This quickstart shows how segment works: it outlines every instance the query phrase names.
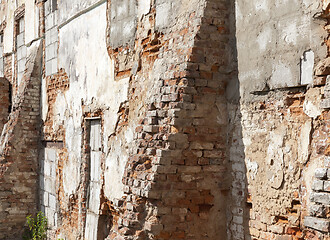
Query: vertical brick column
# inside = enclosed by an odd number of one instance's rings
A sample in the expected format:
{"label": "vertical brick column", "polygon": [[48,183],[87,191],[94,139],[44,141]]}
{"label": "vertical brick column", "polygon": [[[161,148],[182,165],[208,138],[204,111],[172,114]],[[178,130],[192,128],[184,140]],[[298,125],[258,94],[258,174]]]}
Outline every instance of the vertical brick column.
{"label": "vertical brick column", "polygon": [[20,239],[26,220],[26,216],[35,213],[37,209],[38,197],[38,180],[37,176],[38,170],[38,156],[40,129],[40,94],[41,72],[41,57],[42,45],[40,40],[31,46],[30,53],[27,59],[27,67],[20,86],[20,94],[14,99],[13,110],[9,116],[9,120],[4,127],[0,140],[0,190],[1,194],[0,199],[0,239]]}
{"label": "vertical brick column", "polygon": [[227,205],[229,201],[230,175],[228,168],[227,124],[228,120],[227,107],[227,102],[225,94],[226,83],[230,77],[230,68],[229,57],[231,50],[229,39],[229,23],[230,1],[206,1],[201,13],[187,13],[186,19],[190,19],[192,26],[178,25],[169,36],[163,36],[171,40],[164,48],[164,79],[160,79],[161,86],[158,92],[154,97],[154,102],[149,103],[140,125],[136,129],[136,135],[134,144],[136,148],[131,155],[126,167],[123,180],[126,196],[113,202],[113,225],[108,239],[131,239],[133,235],[138,239],[216,239],[220,236],[225,240],[227,233]]}

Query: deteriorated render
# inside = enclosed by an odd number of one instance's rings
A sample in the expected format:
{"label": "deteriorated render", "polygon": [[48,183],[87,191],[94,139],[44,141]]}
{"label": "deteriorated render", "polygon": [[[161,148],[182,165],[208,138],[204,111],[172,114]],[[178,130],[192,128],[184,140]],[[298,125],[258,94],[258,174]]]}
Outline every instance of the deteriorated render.
{"label": "deteriorated render", "polygon": [[48,220],[48,239],[84,240],[145,240],[149,239],[226,240],[269,240],[330,239],[330,12],[330,0],[80,0],[0,0],[0,175],[0,239],[21,239],[27,216],[43,211]]}

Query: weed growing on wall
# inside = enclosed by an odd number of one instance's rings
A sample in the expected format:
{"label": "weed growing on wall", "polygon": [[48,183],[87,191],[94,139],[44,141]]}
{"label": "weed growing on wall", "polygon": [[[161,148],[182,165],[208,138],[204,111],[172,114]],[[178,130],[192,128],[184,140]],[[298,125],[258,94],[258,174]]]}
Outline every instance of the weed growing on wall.
{"label": "weed growing on wall", "polygon": [[47,236],[47,219],[44,215],[43,212],[40,211],[34,219],[30,214],[26,219],[26,222],[28,226],[28,230],[27,228],[24,234],[22,239],[27,240],[45,240]]}

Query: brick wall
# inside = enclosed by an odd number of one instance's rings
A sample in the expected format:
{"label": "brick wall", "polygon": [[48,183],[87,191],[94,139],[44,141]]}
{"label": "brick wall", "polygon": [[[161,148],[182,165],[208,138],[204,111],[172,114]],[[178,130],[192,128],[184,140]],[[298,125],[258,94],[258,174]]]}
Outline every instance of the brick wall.
{"label": "brick wall", "polygon": [[[230,159],[232,171],[232,186],[231,219],[229,223],[229,239],[329,239],[329,222],[327,208],[329,193],[323,188],[327,181],[327,175],[320,176],[316,173],[320,171],[326,172],[328,155],[329,135],[328,107],[326,107],[327,98],[326,71],[327,67],[326,60],[321,59],[320,63],[316,63],[312,85],[308,87],[284,88],[271,91],[267,89],[257,92],[243,91],[241,85],[241,100],[239,105],[229,104],[229,119],[231,123],[229,135],[230,147]],[[325,40],[329,35],[325,30]],[[318,51],[323,43],[319,42]],[[250,53],[259,52],[252,49]],[[241,70],[241,75],[247,73]]]}
{"label": "brick wall", "polygon": [[4,78],[1,78],[0,81],[0,120],[1,118],[0,125],[0,131],[2,131],[4,125],[7,121],[10,109],[10,96],[11,98],[10,89],[10,84],[8,80]]}
{"label": "brick wall", "polygon": [[[105,239],[287,239],[326,239],[329,226],[328,214],[329,150],[328,71],[327,60],[323,60],[319,65],[313,86],[246,92],[241,89],[238,77],[235,19],[233,0],[199,0],[123,1],[117,0],[107,1],[107,12],[104,2],[71,1],[72,12],[51,6],[55,1],[48,0],[45,4],[38,0],[41,13],[39,35],[45,34],[44,47],[38,39],[28,49],[29,56],[21,86],[14,90],[13,109],[0,140],[0,217],[0,239],[18,239],[27,214],[34,214],[38,208],[45,212],[50,224],[49,238],[83,239],[89,236]],[[88,120],[100,119],[97,135],[100,142],[97,149],[99,174],[94,188],[90,183],[92,156]],[[70,28],[84,21],[96,22],[92,13],[107,13],[107,31],[101,32],[75,30],[76,35],[70,37]],[[12,83],[15,79],[15,56],[8,53],[5,57],[5,77]],[[96,36],[102,38],[107,37],[106,42],[95,54],[84,48],[97,41]],[[95,60],[104,52],[109,66]],[[40,126],[40,109],[44,114],[44,123]],[[115,89],[114,96],[106,95],[109,88]],[[108,75],[104,68],[114,71]],[[240,97],[250,95],[249,101]],[[113,163],[123,167],[111,168]],[[40,137],[44,142],[44,146],[39,145]],[[58,22],[59,16],[63,19],[68,21]],[[41,70],[41,58],[45,62]],[[90,194],[97,188],[98,194]],[[99,82],[105,83],[98,89]],[[74,51],[67,46],[74,46]]]}
{"label": "brick wall", "polygon": [[[169,35],[158,39],[159,45],[168,39],[175,39],[164,46],[165,52],[159,57],[173,63],[165,71],[165,78],[161,79],[159,95],[157,94],[154,102],[148,104],[147,111],[141,125],[136,128],[137,136],[134,145],[139,147],[133,151],[137,153],[131,156],[126,167],[124,180],[126,197],[113,202],[108,209],[114,209],[116,213],[113,217],[112,227],[108,238],[112,239],[116,236],[127,240],[132,234],[140,239],[156,237],[162,239],[214,239],[220,235],[226,236],[226,202],[229,196],[229,181],[227,171],[227,114],[225,94],[225,84],[228,79],[229,57],[230,46],[227,40],[229,32],[228,13],[230,6],[227,1],[215,2],[209,1],[202,11],[203,17],[199,20],[201,10],[195,13],[186,13],[185,17],[192,23],[199,23],[186,28],[180,25]],[[172,52],[180,52],[177,58],[188,62],[183,64],[168,57]],[[148,47],[157,41],[146,39],[142,42]],[[146,57],[150,60],[151,51]]]}
{"label": "brick wall", "polygon": [[20,94],[15,97],[13,108],[13,112],[9,115],[9,119],[5,126],[0,139],[1,144],[0,177],[1,199],[1,211],[2,217],[0,221],[0,239],[17,239],[21,237],[27,214],[35,214],[37,209],[38,195],[38,181],[37,177],[38,167],[38,152],[39,146],[40,124],[39,114],[40,94],[41,51],[40,41],[32,46],[33,50],[27,61],[27,69],[22,81],[20,88]]}

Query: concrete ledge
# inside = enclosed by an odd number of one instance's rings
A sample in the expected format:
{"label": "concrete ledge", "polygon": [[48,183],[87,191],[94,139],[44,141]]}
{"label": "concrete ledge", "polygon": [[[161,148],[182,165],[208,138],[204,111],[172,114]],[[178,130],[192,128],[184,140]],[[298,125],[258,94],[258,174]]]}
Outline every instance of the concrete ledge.
{"label": "concrete ledge", "polygon": [[308,227],[324,232],[329,232],[330,230],[330,221],[326,219],[322,219],[314,217],[305,217],[304,221],[304,225],[307,227]]}

